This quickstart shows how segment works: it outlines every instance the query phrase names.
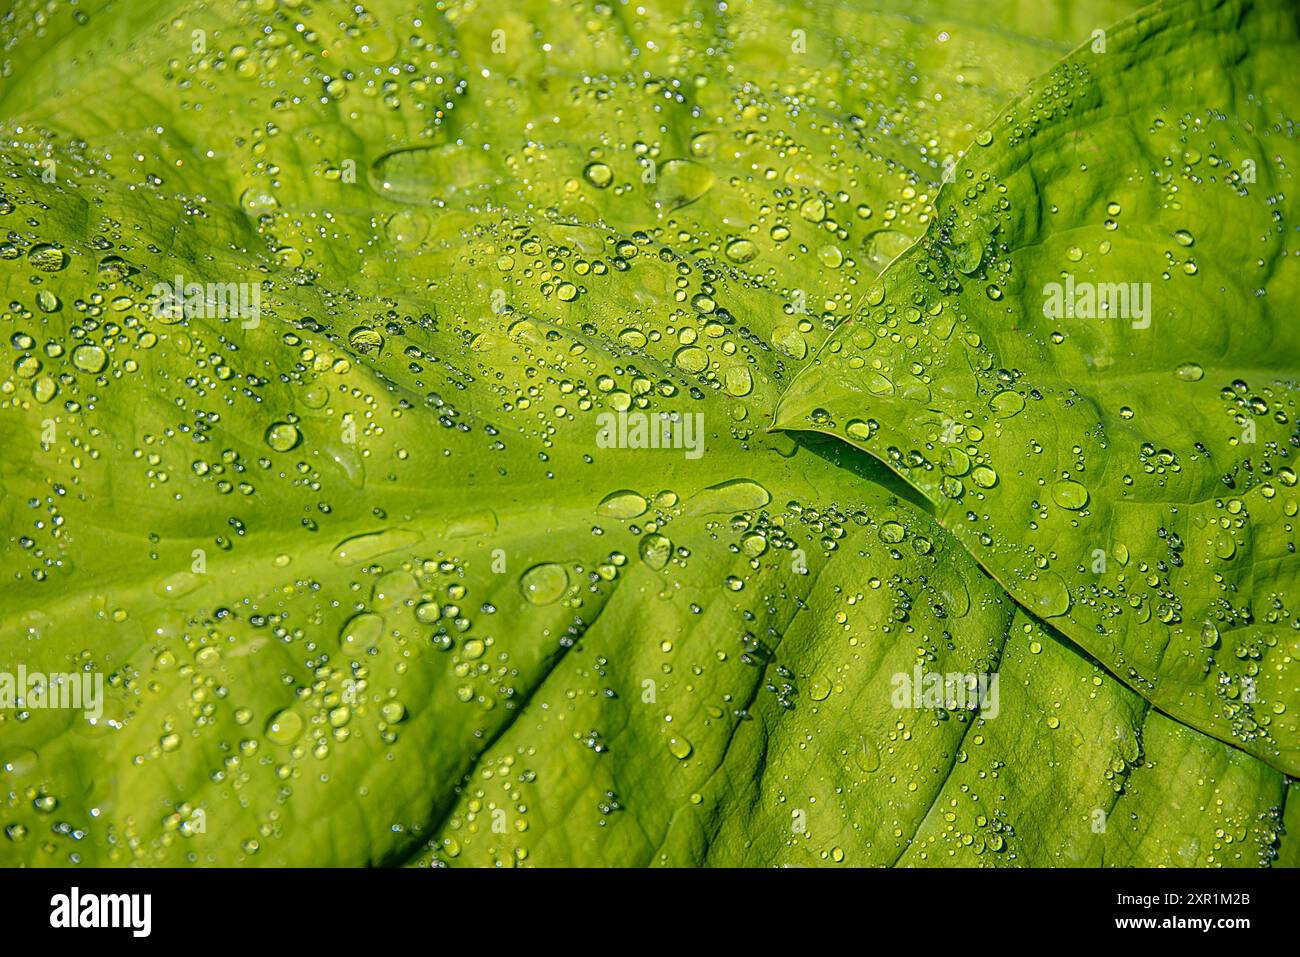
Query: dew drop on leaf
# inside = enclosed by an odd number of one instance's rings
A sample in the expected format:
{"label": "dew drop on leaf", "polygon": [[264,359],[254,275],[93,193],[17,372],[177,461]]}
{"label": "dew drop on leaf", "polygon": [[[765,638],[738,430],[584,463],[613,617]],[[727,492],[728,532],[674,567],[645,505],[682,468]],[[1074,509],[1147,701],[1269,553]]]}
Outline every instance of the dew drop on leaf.
{"label": "dew drop on leaf", "polygon": [[568,587],[568,574],[561,565],[552,563],[542,563],[534,566],[524,572],[520,579],[521,591],[526,600],[535,605],[547,605],[558,601],[564,594]]}

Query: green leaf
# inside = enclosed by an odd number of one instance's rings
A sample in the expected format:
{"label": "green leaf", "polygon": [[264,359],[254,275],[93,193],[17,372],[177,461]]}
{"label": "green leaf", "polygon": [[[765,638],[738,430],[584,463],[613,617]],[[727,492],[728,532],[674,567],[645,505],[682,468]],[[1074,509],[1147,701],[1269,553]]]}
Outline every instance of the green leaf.
{"label": "green leaf", "polygon": [[[31,706],[0,711],[0,863],[41,865],[682,864],[1262,864],[1291,851],[1280,839],[1286,778],[1261,762],[1154,712],[1065,638],[1029,618],[925,510],[925,498],[872,458],[835,440],[764,431],[781,392],[892,248],[875,221],[911,238],[924,230],[940,144],[967,138],[1019,86],[1088,30],[1078,6],[1034,7],[1004,31],[974,27],[975,4],[822,17],[787,6],[612,8],[456,5],[418,16],[400,5],[280,7],[243,14],[136,3],[6,20],[5,136],[0,155],[0,276],[12,362],[0,381],[1,671],[106,675],[103,714]],[[257,283],[259,319],[157,315],[155,283]],[[604,447],[603,413],[702,415],[703,451]],[[978,708],[895,706],[899,683],[921,673],[999,677],[1000,694]],[[782,62],[795,30],[806,30],[807,59]],[[657,175],[643,182],[640,142]]]}
{"label": "green leaf", "polygon": [[[835,433],[887,463],[934,504],[941,522],[1019,602],[1060,629],[1163,712],[1294,773],[1300,768],[1299,641],[1294,600],[1300,561],[1295,552],[1297,409],[1300,332],[1293,321],[1300,290],[1287,250],[1296,147],[1290,129],[1297,97],[1283,78],[1297,41],[1294,11],[1286,4],[1190,3],[1152,7],[1105,36],[1105,52],[1082,46],[979,135],[951,184],[940,193],[932,226],[881,278],[862,313],[844,322],[782,398],[775,425]],[[1093,316],[1085,296],[1109,284],[1136,285],[1137,295]],[[1072,314],[1044,311],[1067,299],[1080,308]]]}

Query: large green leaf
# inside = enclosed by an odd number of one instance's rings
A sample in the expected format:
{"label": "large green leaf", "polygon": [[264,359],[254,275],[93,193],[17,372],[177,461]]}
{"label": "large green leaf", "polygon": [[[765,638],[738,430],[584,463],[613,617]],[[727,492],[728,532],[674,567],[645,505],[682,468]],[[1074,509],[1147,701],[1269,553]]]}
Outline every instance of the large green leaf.
{"label": "large green leaf", "polygon": [[[1300,642],[1294,600],[1300,563],[1295,551],[1297,412],[1300,329],[1293,320],[1300,294],[1290,243],[1296,97],[1283,66],[1294,58],[1298,17],[1290,3],[1159,4],[1105,35],[1104,52],[1083,46],[998,117],[939,196],[931,228],[879,279],[862,312],[844,323],[781,400],[776,425],[834,433],[879,457],[934,503],[941,521],[1026,608],[1051,621],[1163,712],[1295,773],[1300,766]],[[1091,318],[1083,293],[1105,284],[1148,284],[1150,312],[1122,305]],[[1048,315],[1053,283],[1077,294],[1077,313]]]}
{"label": "large green leaf", "polygon": [[[1059,634],[1031,620],[923,509],[924,499],[869,456],[832,440],[763,431],[782,389],[893,247],[924,230],[937,160],[1090,26],[1084,15],[1026,5],[1015,31],[974,27],[975,6],[869,13],[772,5],[628,9],[538,4],[437,8],[259,5],[238,12],[138,3],[12,17],[4,86],[2,318],[15,361],[0,383],[2,669],[108,674],[104,716],[29,707],[0,713],[5,864],[542,864],[1001,863],[1261,864],[1291,850],[1280,838],[1286,779],[1260,761],[1157,713]],[[179,274],[191,282],[260,282],[261,322],[154,316],[152,287]],[[615,410],[703,414],[704,453],[600,447],[597,415]],[[1001,672],[1001,701],[981,712],[893,707],[897,674]],[[805,58],[781,63],[795,30],[806,30]],[[641,182],[638,140],[657,165],[654,183]]]}

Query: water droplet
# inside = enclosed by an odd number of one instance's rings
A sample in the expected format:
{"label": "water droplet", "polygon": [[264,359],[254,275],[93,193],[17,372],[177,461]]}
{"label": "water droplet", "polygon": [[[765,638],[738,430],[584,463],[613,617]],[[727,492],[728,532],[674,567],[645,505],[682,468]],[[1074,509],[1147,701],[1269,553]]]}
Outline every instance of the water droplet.
{"label": "water droplet", "polygon": [[866,441],[871,438],[873,431],[871,423],[860,419],[854,419],[846,423],[845,431],[848,436],[857,441]]}
{"label": "water droplet", "polygon": [[1019,393],[1009,390],[996,393],[990,400],[989,405],[994,415],[999,418],[1008,418],[1016,415],[1024,408],[1025,400]]}
{"label": "water droplet", "polygon": [[646,499],[634,491],[628,490],[621,490],[610,493],[597,505],[597,513],[621,520],[632,519],[644,514],[648,506]]}
{"label": "water droplet", "polygon": [[266,727],[266,736],[272,743],[280,745],[289,745],[296,741],[303,729],[304,723],[302,717],[292,709],[283,709],[270,718]]}
{"label": "water droplet", "polygon": [[905,534],[905,530],[902,524],[892,521],[886,521],[880,525],[879,532],[879,536],[882,541],[893,544],[903,541]]}
{"label": "water droplet", "polygon": [[1053,484],[1051,491],[1053,501],[1062,508],[1070,510],[1078,510],[1084,507],[1089,499],[1089,494],[1085,486],[1076,482],[1068,480],[1062,480]]}
{"label": "water droplet", "polygon": [[377,645],[383,635],[384,620],[379,614],[364,612],[354,616],[346,622],[340,634],[341,649],[346,653],[352,655],[361,655]]}
{"label": "water droplet", "polygon": [[29,263],[35,268],[43,272],[56,272],[65,268],[68,263],[68,256],[61,247],[48,243],[40,243],[33,246],[30,250],[27,257]]}
{"label": "water droplet", "polygon": [[956,477],[964,475],[970,470],[970,459],[966,452],[960,448],[950,445],[944,452],[940,464],[942,471],[947,475]]}
{"label": "water droplet", "polygon": [[742,397],[752,392],[753,384],[752,375],[745,366],[730,366],[724,374],[724,385],[728,394],[737,397]]}
{"label": "water droplet", "polygon": [[375,352],[383,348],[385,339],[379,331],[367,326],[360,326],[353,329],[349,335],[349,344],[353,350],[363,353]]}
{"label": "water droplet", "polygon": [[693,751],[693,746],[689,740],[683,736],[678,735],[676,736],[670,736],[668,740],[668,747],[671,754],[679,760],[684,760],[690,757]]}
{"label": "water droplet", "polygon": [[825,203],[821,198],[813,196],[807,199],[801,204],[800,210],[800,214],[803,219],[809,222],[818,223],[824,220],[826,213],[826,208]]}
{"label": "water droplet", "polygon": [[758,256],[758,248],[754,243],[746,239],[738,239],[729,243],[726,248],[726,255],[733,263],[742,264],[750,262]]}
{"label": "water droplet", "polygon": [[677,350],[673,357],[674,364],[685,372],[693,374],[701,372],[709,365],[708,354],[701,348],[693,346],[686,346]]}
{"label": "water droplet", "polygon": [[265,434],[265,440],[268,446],[278,452],[288,452],[298,445],[301,439],[301,434],[296,426],[287,422],[276,422],[269,426]]}
{"label": "water droplet", "polygon": [[396,568],[383,575],[375,582],[372,592],[372,607],[379,612],[386,612],[413,605],[420,592],[419,586],[414,577],[404,569]]}
{"label": "water droplet", "polygon": [[818,701],[824,700],[830,695],[832,688],[832,684],[830,680],[824,676],[819,675],[813,678],[809,688],[809,696],[811,700]]}
{"label": "water droplet", "polygon": [[240,205],[246,211],[252,214],[270,213],[280,206],[278,200],[273,193],[259,186],[247,188],[240,196]]}
{"label": "water droplet", "polygon": [[690,142],[690,150],[692,154],[701,157],[711,156],[718,144],[719,136],[715,131],[706,131],[695,135]]}
{"label": "water droplet", "polygon": [[459,193],[469,193],[483,189],[495,180],[491,153],[465,144],[452,143],[437,146],[401,148],[380,156],[372,165],[370,172],[371,184],[383,195],[400,202],[423,205],[436,198],[445,200]]}
{"label": "water droplet", "polygon": [[39,756],[37,752],[28,748],[14,746],[6,748],[0,755],[0,772],[17,777],[24,777],[34,772],[39,764]]}
{"label": "water droplet", "polygon": [[913,244],[913,238],[897,230],[889,229],[879,229],[866,236],[863,246],[868,260],[877,271],[881,271],[898,256]]}
{"label": "water droplet", "polygon": [[656,204],[669,211],[681,208],[697,200],[710,190],[715,181],[714,174],[702,164],[687,159],[672,159],[663,164],[659,171],[654,191]]}
{"label": "water droplet", "polygon": [[638,544],[638,555],[645,564],[656,571],[662,570],[668,563],[672,554],[672,542],[664,536],[656,533],[651,533],[644,535]]}
{"label": "water droplet", "polygon": [[797,328],[793,326],[780,326],[772,333],[772,341],[775,346],[787,355],[797,360],[803,359],[807,354],[808,348],[807,343]]}
{"label": "water droplet", "polygon": [[568,588],[568,576],[566,570],[560,565],[552,563],[544,563],[536,565],[524,572],[520,579],[520,587],[525,598],[534,605],[548,605],[560,599]]}
{"label": "water droplet", "polygon": [[1029,585],[1033,589],[1032,600],[1032,609],[1041,616],[1047,618],[1061,616],[1069,610],[1071,602],[1067,586],[1063,579],[1053,571],[1038,573],[1037,580]]}
{"label": "water droplet", "polygon": [[983,260],[984,252],[984,245],[980,237],[970,237],[963,241],[957,242],[950,248],[954,263],[959,271],[967,275],[972,275],[977,271]]}
{"label": "water droplet", "polygon": [[859,735],[859,748],[855,749],[854,755],[855,763],[865,772],[872,773],[879,769],[881,761],[878,747],[874,741],[868,741],[865,736]]}
{"label": "water droplet", "polygon": [[110,283],[114,283],[128,277],[132,271],[130,265],[118,255],[109,255],[102,258],[97,267],[100,278]]}
{"label": "water droplet", "polygon": [[1201,366],[1195,363],[1186,363],[1178,367],[1175,374],[1182,381],[1192,382],[1201,380],[1204,376],[1204,372]]}
{"label": "water droplet", "polygon": [[74,366],[87,373],[98,373],[103,369],[107,361],[107,357],[104,351],[100,346],[92,344],[83,344],[74,349],[71,356]]}
{"label": "water droplet", "polygon": [[602,162],[591,162],[585,168],[583,174],[588,183],[597,188],[603,189],[609,186],[613,179],[613,173],[610,167]]}
{"label": "water droplet", "polygon": [[386,225],[386,232],[389,239],[394,245],[403,248],[411,248],[420,244],[429,234],[431,227],[431,219],[425,214],[418,211],[401,211],[390,217]]}
{"label": "water droplet", "polygon": [[712,486],[700,491],[690,500],[691,510],[697,514],[726,513],[760,509],[771,501],[771,495],[766,488],[749,479],[735,479]]}
{"label": "water droplet", "polygon": [[350,537],[339,544],[332,554],[332,559],[336,565],[343,566],[367,562],[386,553],[408,548],[419,542],[422,536],[418,533],[407,529],[389,529],[381,532],[367,533]]}

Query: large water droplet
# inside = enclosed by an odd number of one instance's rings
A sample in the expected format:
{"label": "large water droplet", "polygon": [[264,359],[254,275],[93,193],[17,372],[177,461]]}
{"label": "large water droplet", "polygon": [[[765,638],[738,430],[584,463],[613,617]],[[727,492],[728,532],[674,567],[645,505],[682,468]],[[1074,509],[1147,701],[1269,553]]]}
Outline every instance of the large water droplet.
{"label": "large water droplet", "polygon": [[389,529],[381,532],[367,533],[351,537],[338,544],[331,556],[335,564],[342,566],[366,562],[386,553],[411,547],[421,540],[421,534],[407,529]]}
{"label": "large water droplet", "polygon": [[668,563],[672,554],[672,542],[663,535],[653,533],[643,536],[638,545],[638,553],[644,564],[657,571],[662,570]]}
{"label": "large water droplet", "polygon": [[604,189],[610,185],[613,179],[613,173],[610,167],[602,162],[593,162],[588,164],[584,170],[584,178],[593,186],[600,189]]}
{"label": "large water droplet", "polygon": [[56,272],[65,268],[68,262],[67,254],[58,246],[47,243],[40,243],[33,246],[28,253],[28,262],[35,268],[44,272]]}
{"label": "large water droplet", "polygon": [[1036,580],[1028,585],[1032,590],[1032,610],[1041,616],[1047,618],[1061,616],[1069,610],[1071,602],[1067,586],[1064,580],[1054,572],[1047,571],[1039,573]]}
{"label": "large water droplet", "polygon": [[690,757],[693,751],[693,745],[685,736],[679,735],[669,736],[668,743],[669,751],[673,756],[679,760],[684,760]]}
{"label": "large water droplet", "polygon": [[619,490],[609,494],[597,505],[597,513],[622,520],[636,518],[644,513],[648,507],[646,499],[634,491],[628,490]]}
{"label": "large water droplet", "polygon": [[864,241],[864,251],[870,264],[878,271],[882,271],[890,262],[912,245],[913,238],[899,231],[891,229],[880,229],[869,234]]}
{"label": "large water droplet", "polygon": [[749,479],[735,479],[712,486],[702,490],[690,500],[691,510],[697,514],[705,514],[725,512],[737,512],[762,508],[770,502],[771,496],[766,488]]}
{"label": "large water droplet", "polygon": [[73,364],[79,369],[88,373],[98,373],[103,369],[107,361],[106,353],[100,346],[93,344],[83,344],[74,349],[71,356]]}
{"label": "large water droplet", "polygon": [[534,605],[547,605],[559,600],[568,588],[568,576],[566,570],[560,565],[552,563],[544,563],[536,565],[524,572],[520,579],[520,588],[525,598]]}
{"label": "large water droplet", "polygon": [[287,452],[293,449],[301,439],[301,435],[297,427],[291,423],[285,422],[275,422],[266,430],[265,439],[268,446],[278,452]]}
{"label": "large water droplet", "polygon": [[1062,508],[1070,510],[1078,510],[1083,508],[1089,500],[1088,490],[1082,484],[1068,480],[1062,480],[1053,484],[1051,491],[1053,501]]}
{"label": "large water droplet", "polygon": [[489,152],[462,144],[447,144],[438,146],[404,148],[392,151],[378,158],[372,165],[370,173],[372,184],[382,194],[400,202],[423,205],[435,199],[446,200],[486,188],[494,178]]}
{"label": "large water droplet", "polygon": [[674,159],[666,162],[660,167],[654,189],[655,204],[668,211],[679,209],[697,200],[710,190],[715,181],[714,174],[705,166],[692,160]]}
{"label": "large water droplet", "polygon": [[344,626],[340,634],[340,644],[343,651],[351,655],[361,655],[377,645],[383,634],[384,620],[380,615],[369,612],[363,612],[350,619]]}
{"label": "large water droplet", "polygon": [[284,709],[271,717],[266,726],[266,736],[273,744],[286,745],[292,744],[302,732],[304,724],[302,717],[292,709]]}

